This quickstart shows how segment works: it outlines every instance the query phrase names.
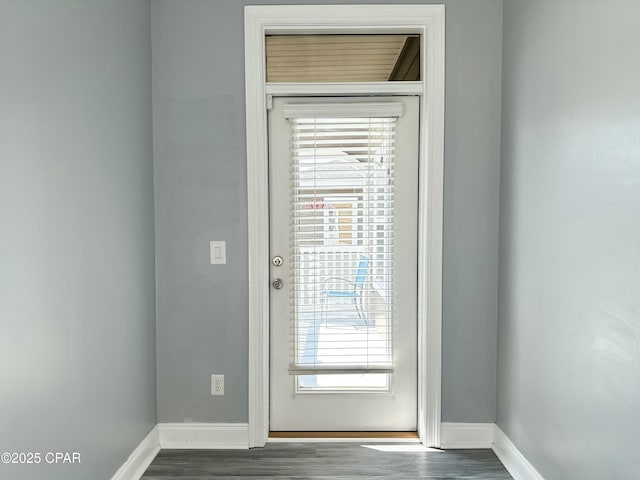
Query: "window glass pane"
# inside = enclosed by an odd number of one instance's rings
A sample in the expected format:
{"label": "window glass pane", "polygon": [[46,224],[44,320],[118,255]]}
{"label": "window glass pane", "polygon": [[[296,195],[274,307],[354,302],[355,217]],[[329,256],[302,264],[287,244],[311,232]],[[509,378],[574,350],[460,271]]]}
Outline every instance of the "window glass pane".
{"label": "window glass pane", "polygon": [[[352,382],[355,388],[379,389],[388,386],[387,373],[393,370],[392,340],[393,278],[394,171],[395,131],[396,117],[318,117],[291,118],[290,237],[290,277],[292,292],[290,299],[290,325],[291,345],[290,372],[305,375],[299,378],[299,389],[310,388],[340,389]],[[337,378],[334,372],[343,374],[345,378]]]}
{"label": "window glass pane", "polygon": [[329,374],[313,375],[301,375],[297,376],[296,389],[298,393],[306,393],[328,391],[361,391],[365,392],[378,391],[384,392],[389,391],[389,386],[390,374],[362,374],[349,374],[333,375]]}
{"label": "window glass pane", "polygon": [[398,81],[420,81],[420,37],[411,35],[276,35],[266,37],[266,60],[267,82],[375,82]]}

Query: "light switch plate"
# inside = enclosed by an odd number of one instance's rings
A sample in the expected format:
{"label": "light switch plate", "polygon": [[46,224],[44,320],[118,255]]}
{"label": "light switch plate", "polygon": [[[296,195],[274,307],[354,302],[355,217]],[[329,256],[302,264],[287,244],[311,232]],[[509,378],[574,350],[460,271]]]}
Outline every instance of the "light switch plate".
{"label": "light switch plate", "polygon": [[210,241],[210,264],[226,264],[226,241]]}

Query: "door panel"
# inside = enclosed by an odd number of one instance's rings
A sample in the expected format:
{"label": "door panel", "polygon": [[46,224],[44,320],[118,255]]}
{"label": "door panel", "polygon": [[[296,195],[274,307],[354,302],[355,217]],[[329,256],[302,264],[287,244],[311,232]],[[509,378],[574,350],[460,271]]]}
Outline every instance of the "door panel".
{"label": "door panel", "polygon": [[416,429],[417,312],[418,97],[358,98],[275,98],[269,115],[270,235],[272,261],[270,372],[270,430],[412,430]]}

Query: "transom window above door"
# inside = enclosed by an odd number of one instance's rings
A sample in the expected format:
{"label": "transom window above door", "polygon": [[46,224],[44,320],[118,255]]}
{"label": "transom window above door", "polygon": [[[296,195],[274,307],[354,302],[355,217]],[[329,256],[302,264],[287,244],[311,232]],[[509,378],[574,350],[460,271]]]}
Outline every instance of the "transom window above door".
{"label": "transom window above door", "polygon": [[276,35],[266,36],[266,60],[267,82],[277,83],[284,82],[365,82],[420,81],[420,37],[416,35],[326,35]]}

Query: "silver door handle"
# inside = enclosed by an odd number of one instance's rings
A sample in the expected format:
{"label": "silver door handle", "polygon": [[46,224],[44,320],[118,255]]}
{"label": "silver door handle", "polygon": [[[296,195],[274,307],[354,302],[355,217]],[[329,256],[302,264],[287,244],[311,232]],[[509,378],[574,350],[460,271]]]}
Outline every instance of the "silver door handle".
{"label": "silver door handle", "polygon": [[276,278],[272,281],[272,285],[274,289],[280,289],[283,287],[283,283],[282,279],[278,278]]}

